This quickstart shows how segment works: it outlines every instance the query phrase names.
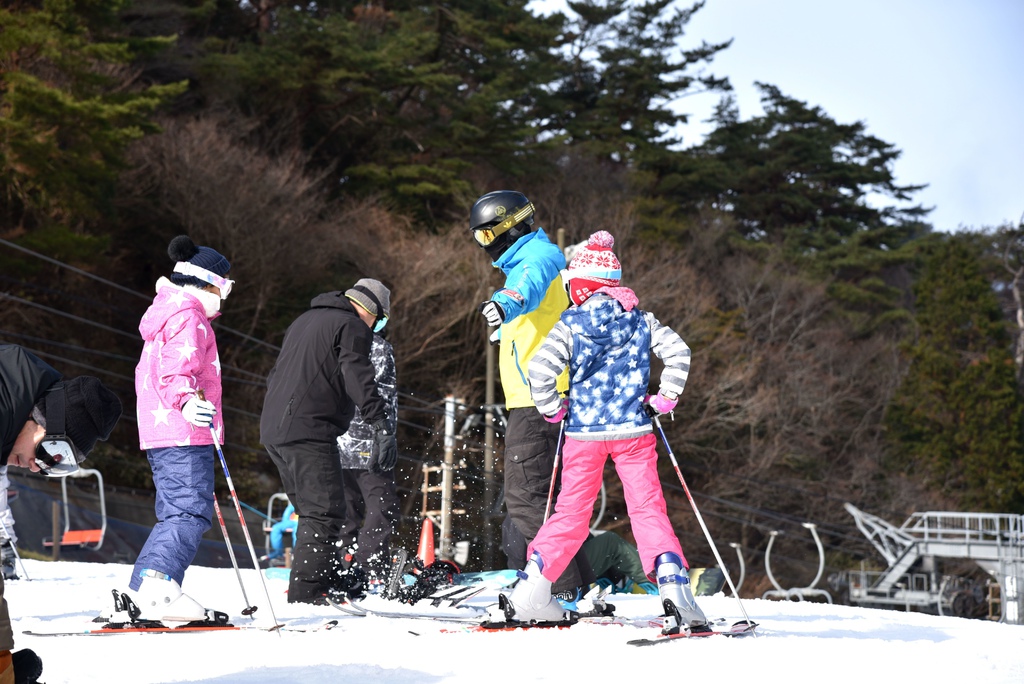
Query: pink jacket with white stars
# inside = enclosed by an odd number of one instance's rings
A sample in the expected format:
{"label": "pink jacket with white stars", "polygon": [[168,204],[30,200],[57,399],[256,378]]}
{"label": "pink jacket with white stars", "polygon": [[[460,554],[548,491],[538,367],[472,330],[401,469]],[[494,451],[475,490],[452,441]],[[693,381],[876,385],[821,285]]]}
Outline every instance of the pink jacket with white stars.
{"label": "pink jacket with white stars", "polygon": [[184,419],[180,409],[203,388],[206,399],[217,407],[213,425],[222,444],[223,437],[221,370],[214,331],[210,323],[220,312],[209,318],[194,289],[180,287],[161,277],[157,285],[157,295],[140,322],[139,329],[145,344],[135,375],[138,426],[140,446],[143,450],[166,447],[214,444],[210,429],[196,427]]}

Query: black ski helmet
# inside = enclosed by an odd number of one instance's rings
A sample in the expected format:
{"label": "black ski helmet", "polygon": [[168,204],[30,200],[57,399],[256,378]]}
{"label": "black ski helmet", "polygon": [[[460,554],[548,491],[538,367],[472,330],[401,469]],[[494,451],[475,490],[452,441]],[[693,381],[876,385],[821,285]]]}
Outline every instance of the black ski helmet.
{"label": "black ski helmet", "polygon": [[531,232],[534,221],[535,207],[525,195],[516,191],[500,190],[488,193],[478,198],[471,209],[470,218],[470,228],[477,243],[487,251],[492,260],[496,260],[519,238]]}

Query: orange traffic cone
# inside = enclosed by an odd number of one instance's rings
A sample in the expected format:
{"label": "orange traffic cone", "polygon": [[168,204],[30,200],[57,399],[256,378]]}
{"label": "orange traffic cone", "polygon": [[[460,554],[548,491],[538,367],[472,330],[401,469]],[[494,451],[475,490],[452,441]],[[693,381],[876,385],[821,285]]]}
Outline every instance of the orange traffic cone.
{"label": "orange traffic cone", "polygon": [[425,568],[434,562],[435,558],[434,527],[431,520],[428,516],[423,522],[417,556],[423,563]]}

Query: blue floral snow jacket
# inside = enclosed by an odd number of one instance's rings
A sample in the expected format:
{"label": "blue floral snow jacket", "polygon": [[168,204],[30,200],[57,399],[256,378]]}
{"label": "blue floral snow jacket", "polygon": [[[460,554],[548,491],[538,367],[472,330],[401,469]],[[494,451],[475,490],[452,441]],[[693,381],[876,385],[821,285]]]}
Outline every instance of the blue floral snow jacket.
{"label": "blue floral snow jacket", "polygon": [[691,351],[675,331],[659,322],[651,313],[635,308],[628,312],[612,297],[598,292],[583,303],[564,312],[530,362],[529,377],[532,396],[539,411],[546,415],[555,415],[562,401],[556,389],[555,377],[568,365],[570,374],[569,413],[565,434],[579,440],[627,439],[651,432],[652,425],[643,408],[650,377],[650,352],[654,352],[665,364],[660,380],[660,392],[682,393],[689,371]]}

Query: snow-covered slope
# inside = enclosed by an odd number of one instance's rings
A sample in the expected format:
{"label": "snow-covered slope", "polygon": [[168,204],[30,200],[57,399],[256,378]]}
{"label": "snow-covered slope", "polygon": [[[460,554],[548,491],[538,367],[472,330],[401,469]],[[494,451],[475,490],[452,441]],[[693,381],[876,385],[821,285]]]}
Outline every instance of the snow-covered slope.
{"label": "snow-covered slope", "polygon": [[[211,684],[386,682],[433,684],[444,682],[556,682],[574,684],[605,682],[773,682],[802,683],[953,682],[1024,683],[1024,627],[960,619],[809,603],[744,600],[747,613],[761,625],[759,638],[682,640],[645,649],[626,645],[627,640],[658,631],[624,626],[580,624],[568,629],[469,634],[453,624],[420,620],[346,616],[331,608],[287,604],[284,580],[267,580],[266,585],[278,620],[292,626],[314,628],[332,619],[340,622],[331,630],[273,633],[255,630],[192,634],[136,634],[94,637],[40,637],[23,635],[23,631],[85,630],[97,613],[111,602],[111,589],[125,589],[131,569],[128,565],[25,561],[30,579],[7,582],[6,593],[15,630],[16,648],[33,648],[44,660],[43,682],[53,684],[205,682]],[[254,569],[241,571],[248,600],[259,607],[252,621],[240,614],[246,606],[234,570],[193,567],[186,576],[183,589],[206,606],[227,612],[235,624],[270,625],[272,620],[260,576]],[[659,607],[654,597],[614,595],[618,615],[633,617],[656,616]],[[708,617],[741,618],[736,600],[720,595],[699,600]],[[496,599],[493,591],[472,601],[484,605]]]}

